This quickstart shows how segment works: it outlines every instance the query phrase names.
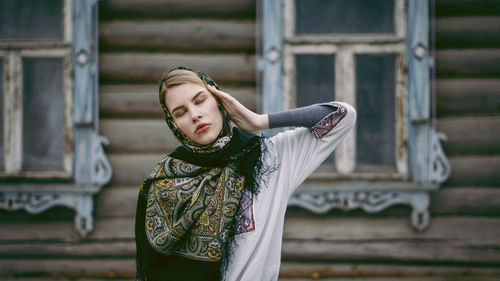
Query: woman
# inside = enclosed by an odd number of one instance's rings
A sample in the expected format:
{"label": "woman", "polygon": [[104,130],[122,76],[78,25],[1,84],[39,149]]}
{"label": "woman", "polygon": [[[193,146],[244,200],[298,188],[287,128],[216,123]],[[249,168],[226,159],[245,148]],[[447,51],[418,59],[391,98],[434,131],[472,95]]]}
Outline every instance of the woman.
{"label": "woman", "polygon": [[[249,110],[228,94],[219,90],[215,82],[204,74],[187,68],[179,67],[168,73],[161,81],[159,89],[160,100],[167,124],[182,145],[155,166],[152,173],[140,187],[136,219],[137,275],[139,280],[277,280],[279,271],[283,225],[288,198],[299,185],[323,162],[354,125],[356,117],[355,110],[348,104],[337,102],[319,104],[272,114],[258,114]],[[256,130],[286,126],[300,127],[266,139],[248,132]]]}

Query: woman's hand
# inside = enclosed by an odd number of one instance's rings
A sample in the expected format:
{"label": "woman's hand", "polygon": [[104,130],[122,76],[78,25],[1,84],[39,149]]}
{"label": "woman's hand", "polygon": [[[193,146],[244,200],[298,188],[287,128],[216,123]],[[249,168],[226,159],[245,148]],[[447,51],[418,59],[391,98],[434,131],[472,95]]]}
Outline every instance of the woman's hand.
{"label": "woman's hand", "polygon": [[252,131],[269,128],[269,122],[267,114],[258,114],[250,110],[241,104],[240,102],[230,95],[222,91],[218,90],[214,86],[207,85],[208,90],[216,96],[217,96],[228,113],[231,120],[240,128],[247,131]]}

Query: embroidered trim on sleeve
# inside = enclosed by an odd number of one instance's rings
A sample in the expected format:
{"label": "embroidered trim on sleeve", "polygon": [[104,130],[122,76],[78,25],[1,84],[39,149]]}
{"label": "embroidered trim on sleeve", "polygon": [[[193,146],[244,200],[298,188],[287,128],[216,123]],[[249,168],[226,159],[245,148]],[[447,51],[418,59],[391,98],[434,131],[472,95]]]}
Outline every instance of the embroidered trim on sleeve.
{"label": "embroidered trim on sleeve", "polygon": [[328,104],[330,104],[337,107],[337,110],[333,112],[325,117],[323,119],[310,129],[311,134],[312,134],[318,139],[323,137],[329,133],[345,116],[347,113],[347,108],[341,104],[332,102]]}

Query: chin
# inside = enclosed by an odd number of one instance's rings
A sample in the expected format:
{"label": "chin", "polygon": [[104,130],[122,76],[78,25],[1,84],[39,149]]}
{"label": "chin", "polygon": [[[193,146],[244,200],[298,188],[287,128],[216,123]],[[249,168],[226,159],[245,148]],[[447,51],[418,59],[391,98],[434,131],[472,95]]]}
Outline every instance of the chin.
{"label": "chin", "polygon": [[216,136],[205,136],[202,138],[197,139],[199,140],[194,140],[197,142],[202,145],[206,145],[212,143],[214,140],[215,142]]}

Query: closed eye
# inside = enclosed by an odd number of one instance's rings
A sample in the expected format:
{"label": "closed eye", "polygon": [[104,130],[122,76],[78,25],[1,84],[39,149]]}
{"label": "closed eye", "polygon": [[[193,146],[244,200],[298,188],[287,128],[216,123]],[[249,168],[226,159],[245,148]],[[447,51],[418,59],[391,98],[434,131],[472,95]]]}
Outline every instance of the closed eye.
{"label": "closed eye", "polygon": [[203,103],[206,99],[206,97],[202,97],[204,98],[200,98],[195,101],[196,106],[197,105]]}
{"label": "closed eye", "polygon": [[181,110],[177,110],[174,115],[174,117],[178,118],[179,117],[183,116],[186,112],[186,110],[182,109]]}

